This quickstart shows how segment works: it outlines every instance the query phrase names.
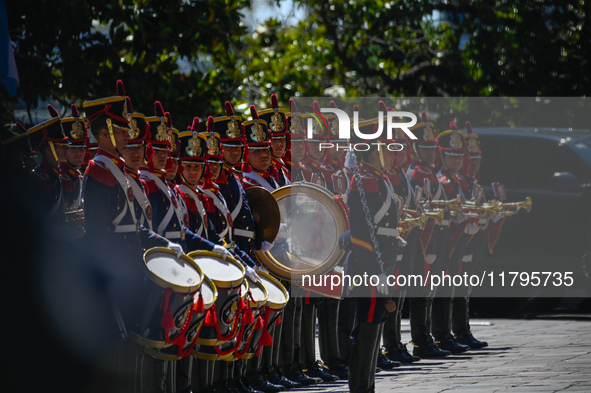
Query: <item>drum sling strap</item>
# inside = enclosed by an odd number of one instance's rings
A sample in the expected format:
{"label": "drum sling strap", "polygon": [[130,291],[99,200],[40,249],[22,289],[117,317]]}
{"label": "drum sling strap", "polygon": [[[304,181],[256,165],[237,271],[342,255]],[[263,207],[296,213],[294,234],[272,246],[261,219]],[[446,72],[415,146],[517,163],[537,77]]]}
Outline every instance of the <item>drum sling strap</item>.
{"label": "drum sling strap", "polygon": [[134,196],[138,202],[142,210],[143,214],[140,220],[140,224],[144,225],[144,221],[147,221],[149,229],[152,230],[152,221],[147,217],[146,210],[149,205],[149,201],[148,201],[144,191],[140,187],[134,179],[127,175],[128,181],[132,188]]}
{"label": "drum sling strap", "polygon": [[[125,197],[127,202],[121,212],[112,222],[115,227],[115,233],[127,233],[139,231],[139,223],[136,218],[135,211],[132,204],[134,200],[130,201],[130,197],[128,194],[130,187],[128,179],[126,175],[122,171],[110,158],[103,156],[95,156],[94,161],[102,163],[111,172],[126,195]],[[123,225],[119,225],[119,224],[125,216],[129,208],[133,224]],[[133,188],[131,188],[131,196],[133,196]]]}
{"label": "drum sling strap", "polygon": [[253,171],[252,172],[244,173],[243,176],[251,179],[254,180],[270,192],[272,192],[277,188],[277,184],[276,183],[274,187],[264,178],[259,174]]}
{"label": "drum sling strap", "polygon": [[[175,213],[180,225],[183,226],[183,216],[180,210],[178,201],[171,191],[167,184],[166,184],[156,175],[152,173],[143,171],[141,176],[153,181],[154,181],[157,186],[168,199],[170,205],[167,212],[157,229],[157,233],[160,234],[168,239],[182,239],[182,228],[178,231],[165,231],[173,216]],[[176,202],[176,208],[172,198],[175,198]]]}
{"label": "drum sling strap", "polygon": [[[231,214],[233,224],[234,223],[236,222],[235,220],[238,216],[242,207],[243,203],[243,194],[239,186],[239,200],[237,204]],[[245,237],[250,239],[254,238],[254,231],[247,230],[233,227],[233,235],[243,237]]]}
{"label": "drum sling strap", "polygon": [[378,226],[390,208],[393,200],[395,200],[395,194],[392,186],[389,182],[384,179],[386,186],[388,190],[388,194],[381,208],[375,214],[373,222],[377,227],[376,234],[379,235],[391,237],[398,237],[398,232],[397,228],[382,227]]}
{"label": "drum sling strap", "polygon": [[226,226],[223,231],[219,234],[220,238],[224,238],[228,234],[231,243],[232,239],[231,222],[232,217],[227,207],[227,205],[224,199],[220,197],[215,193],[210,190],[206,189],[202,191],[209,197],[212,198],[216,207],[226,218]]}
{"label": "drum sling strap", "polygon": [[205,221],[206,211],[198,195],[189,187],[186,185],[182,184],[179,185],[179,189],[184,192],[195,201],[196,206],[199,213],[201,217],[201,224],[199,228],[194,232],[201,236],[204,230],[204,225]]}

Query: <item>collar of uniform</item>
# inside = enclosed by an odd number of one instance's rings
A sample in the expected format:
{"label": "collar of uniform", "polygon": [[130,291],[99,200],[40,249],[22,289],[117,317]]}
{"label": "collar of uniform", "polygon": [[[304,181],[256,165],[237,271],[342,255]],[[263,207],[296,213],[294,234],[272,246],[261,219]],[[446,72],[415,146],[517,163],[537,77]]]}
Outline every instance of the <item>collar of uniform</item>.
{"label": "collar of uniform", "polygon": [[139,176],[140,176],[139,172],[137,172],[130,168],[126,166],[125,165],[125,170],[127,174],[131,176],[133,179],[138,180],[139,180]]}
{"label": "collar of uniform", "polygon": [[400,165],[394,164],[396,165],[393,165],[392,169],[397,172],[399,173],[403,173],[404,172],[404,168]]}
{"label": "collar of uniform", "polygon": [[432,172],[434,168],[434,165],[428,166],[426,165],[422,162],[417,160],[413,160],[412,163],[415,167],[417,167],[422,170],[428,172]]}
{"label": "collar of uniform", "polygon": [[112,160],[119,168],[123,168],[124,166],[124,161],[120,158],[112,154],[107,151],[100,148],[98,148],[97,151],[96,156],[104,156]]}
{"label": "collar of uniform", "polygon": [[41,166],[42,166],[52,171],[57,175],[61,174],[60,173],[60,168],[51,162],[44,158],[42,158],[41,162]]}
{"label": "collar of uniform", "polygon": [[284,164],[283,160],[280,158],[273,157],[272,160],[272,164],[275,165],[276,168],[281,169],[283,168]]}
{"label": "collar of uniform", "polygon": [[77,168],[74,167],[67,162],[60,162],[59,165],[59,169],[60,169],[65,172],[66,172],[73,176],[78,176],[81,174],[80,173]]}
{"label": "collar of uniform", "polygon": [[164,181],[166,181],[166,171],[160,170],[155,170],[154,173],[158,178]]}
{"label": "collar of uniform", "polygon": [[372,174],[373,175],[377,177],[383,177],[385,176],[384,172],[365,162],[361,164],[361,169],[366,173]]}
{"label": "collar of uniform", "polygon": [[208,185],[210,186],[206,187],[205,182],[205,181],[202,176],[202,178],[198,184],[201,188],[203,190],[209,190],[215,193],[216,192],[220,189],[219,188],[213,181],[208,181]]}
{"label": "collar of uniform", "polygon": [[258,174],[264,178],[268,178],[271,174],[269,169],[269,171],[263,171],[255,170],[253,167],[253,172],[257,173]]}
{"label": "collar of uniform", "polygon": [[231,166],[229,165],[225,162],[223,162],[222,169],[224,171],[226,171],[230,173],[233,173],[235,169]]}
{"label": "collar of uniform", "polygon": [[459,174],[455,174],[448,170],[447,168],[443,167],[441,169],[441,173],[445,176],[457,182],[462,179],[462,175],[458,173]]}
{"label": "collar of uniform", "polygon": [[306,165],[308,165],[313,169],[318,169],[320,168],[320,164],[312,159],[308,156],[306,156],[301,162]]}
{"label": "collar of uniform", "polygon": [[221,169],[220,174],[216,180],[214,182],[217,184],[227,184],[227,180],[226,171]]}

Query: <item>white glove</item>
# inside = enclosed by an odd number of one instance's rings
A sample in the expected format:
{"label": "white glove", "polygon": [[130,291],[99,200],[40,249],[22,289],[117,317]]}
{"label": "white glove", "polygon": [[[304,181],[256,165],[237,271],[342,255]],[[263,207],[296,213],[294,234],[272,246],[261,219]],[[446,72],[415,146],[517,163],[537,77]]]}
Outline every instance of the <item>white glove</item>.
{"label": "white glove", "polygon": [[273,246],[274,246],[274,242],[263,241],[261,244],[261,250],[262,252],[266,252],[270,251]]}
{"label": "white glove", "polygon": [[493,214],[490,219],[493,224],[495,224],[499,222],[503,217],[503,215],[499,214]]}
{"label": "white glove", "polygon": [[427,254],[424,259],[426,263],[430,265],[434,263],[436,258],[436,254]]}
{"label": "white glove", "polygon": [[460,212],[453,218],[453,222],[456,224],[460,224],[466,221],[467,219],[466,215]]}
{"label": "white glove", "polygon": [[383,273],[379,275],[379,280],[376,288],[379,293],[383,295],[387,296],[389,291],[389,287],[387,281],[387,276]]}
{"label": "white glove", "polygon": [[465,233],[470,236],[475,235],[479,230],[479,228],[477,224],[471,222],[466,226],[465,231]]}
{"label": "white glove", "polygon": [[177,258],[184,254],[184,250],[183,249],[179,244],[175,243],[169,241],[168,245],[167,247],[177,253]]}
{"label": "white glove", "polygon": [[228,256],[231,256],[231,254],[229,250],[222,246],[216,244],[213,249],[212,251],[214,252],[222,255],[224,261],[226,260]]}
{"label": "white glove", "polygon": [[260,282],[260,278],[259,276],[253,268],[249,266],[245,266],[245,273],[246,275],[251,281],[256,282]]}
{"label": "white glove", "polygon": [[401,237],[399,237],[398,240],[398,246],[401,247],[405,247],[407,245],[407,241]]}

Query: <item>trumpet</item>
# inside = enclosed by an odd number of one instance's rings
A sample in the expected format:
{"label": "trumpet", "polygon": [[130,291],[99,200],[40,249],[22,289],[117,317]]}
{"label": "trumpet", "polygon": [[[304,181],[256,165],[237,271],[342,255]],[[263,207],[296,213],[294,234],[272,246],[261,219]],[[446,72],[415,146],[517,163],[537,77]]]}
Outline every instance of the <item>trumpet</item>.
{"label": "trumpet", "polygon": [[440,223],[443,221],[445,212],[443,209],[428,211],[423,212],[415,210],[405,208],[403,211],[407,217],[400,220],[399,225],[405,230],[410,229],[410,226],[416,226],[423,230],[428,221],[428,219],[433,219]]}
{"label": "trumpet", "polygon": [[519,202],[499,203],[500,213],[506,216],[511,216],[517,214],[519,210],[524,209],[529,213],[532,208],[532,201],[529,196],[523,201]]}
{"label": "trumpet", "polygon": [[434,207],[443,208],[448,207],[452,210],[456,210],[462,208],[462,203],[461,198],[458,194],[457,198],[449,200],[433,200],[425,203],[425,205]]}
{"label": "trumpet", "polygon": [[464,212],[474,212],[482,216],[489,216],[499,214],[501,210],[501,202],[496,200],[489,203],[485,203],[481,205],[476,205],[473,201],[469,201],[462,207]]}

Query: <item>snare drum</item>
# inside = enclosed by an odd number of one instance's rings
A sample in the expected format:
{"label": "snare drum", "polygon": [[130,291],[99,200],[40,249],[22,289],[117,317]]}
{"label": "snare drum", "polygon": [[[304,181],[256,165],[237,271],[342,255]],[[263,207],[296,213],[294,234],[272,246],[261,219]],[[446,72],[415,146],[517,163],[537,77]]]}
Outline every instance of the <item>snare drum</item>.
{"label": "snare drum", "polygon": [[266,311],[266,306],[268,298],[268,292],[264,284],[260,282],[254,282],[247,278],[249,286],[249,291],[246,296],[247,307],[243,310],[241,324],[241,330],[237,338],[238,345],[236,346],[235,358],[249,358],[253,356],[247,356],[247,352],[252,345],[257,346],[263,331],[264,325],[263,320],[263,316]]}
{"label": "snare drum", "polygon": [[[145,352],[156,358],[163,360],[173,361],[194,353],[199,333],[204,323],[207,313],[214,305],[218,295],[216,286],[209,278],[205,276],[199,291],[194,295],[194,303],[193,314],[189,325],[184,334],[185,346],[174,345],[159,349],[146,347]],[[198,304],[202,301],[203,305]]]}
{"label": "snare drum", "polygon": [[214,346],[233,339],[237,334],[239,330],[239,315],[241,307],[241,289],[242,285],[245,281],[244,277],[245,273],[244,267],[235,259],[229,256],[224,262],[222,255],[209,251],[203,251],[199,250],[190,253],[189,255],[200,268],[207,277],[211,279],[218,289],[218,297],[215,303],[214,308],[211,312],[215,311],[217,316],[217,324],[214,326],[204,326],[201,331],[197,340],[197,344],[208,346]]}
{"label": "snare drum", "polygon": [[[285,287],[277,280],[269,274],[264,272],[258,271],[261,282],[266,288],[268,295],[266,309],[263,315],[264,328],[270,334],[278,321],[284,308],[289,300],[289,295]],[[258,336],[257,340],[253,339],[245,357],[245,358],[249,358],[253,356],[258,356],[262,348],[262,347],[259,343],[262,334]]]}
{"label": "snare drum", "polygon": [[176,256],[176,252],[164,247],[156,247],[146,251],[144,255],[144,271],[149,280],[146,280],[147,297],[141,319],[129,321],[123,316],[127,326],[130,339],[138,344],[155,349],[161,349],[174,345],[186,346],[184,335],[191,321],[193,314],[194,295],[200,288],[204,277],[199,267],[186,255]]}
{"label": "snare drum", "polygon": [[[235,359],[235,353],[237,346],[239,334],[235,334],[232,338],[223,342],[219,342],[215,345],[200,345],[194,353],[194,355],[201,359],[213,361],[218,360],[231,361]],[[245,308],[241,305],[244,303],[244,299],[249,291],[248,281],[244,280],[240,287],[240,296],[238,302],[238,307],[235,315],[237,328],[241,330],[241,321],[243,312]],[[216,334],[217,326],[205,325],[202,330],[202,333],[209,334]],[[208,311],[211,314],[209,318],[215,317],[215,323],[219,324],[219,317],[213,308]],[[201,333],[197,341],[198,343],[201,338]]]}

